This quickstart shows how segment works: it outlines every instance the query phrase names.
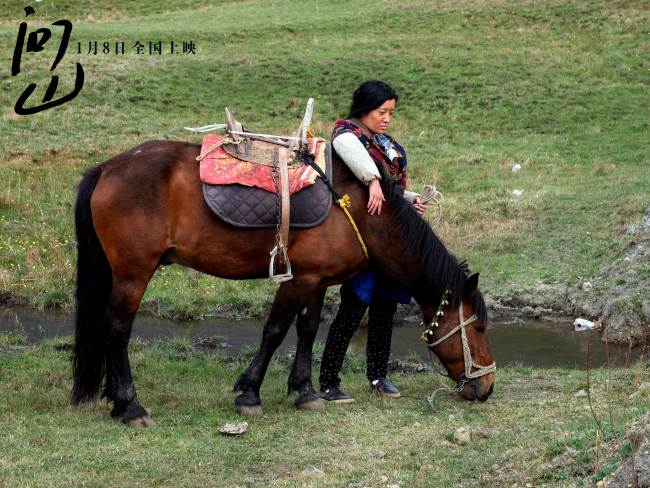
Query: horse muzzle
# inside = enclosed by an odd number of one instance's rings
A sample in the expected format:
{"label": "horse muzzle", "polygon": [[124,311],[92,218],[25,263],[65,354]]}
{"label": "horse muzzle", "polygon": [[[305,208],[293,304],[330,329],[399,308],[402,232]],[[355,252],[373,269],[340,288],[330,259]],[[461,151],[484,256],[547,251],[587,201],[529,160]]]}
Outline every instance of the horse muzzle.
{"label": "horse muzzle", "polygon": [[490,374],[485,376],[473,379],[463,384],[463,388],[458,391],[459,395],[468,400],[473,401],[485,402],[493,392],[494,388],[495,374]]}

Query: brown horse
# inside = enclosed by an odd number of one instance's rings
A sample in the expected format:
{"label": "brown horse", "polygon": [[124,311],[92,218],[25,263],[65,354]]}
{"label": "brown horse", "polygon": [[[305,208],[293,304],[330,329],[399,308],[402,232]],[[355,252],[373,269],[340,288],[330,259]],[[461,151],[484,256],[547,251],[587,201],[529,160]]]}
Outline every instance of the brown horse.
{"label": "brown horse", "polygon": [[[159,265],[177,263],[220,278],[248,279],[265,277],[268,269],[268,251],[274,244],[274,229],[249,229],[233,227],[217,218],[204,203],[196,159],[201,146],[177,141],[149,141],[88,170],[80,183],[75,213],[78,248],[78,262],[72,404],[95,399],[104,382],[103,396],[113,403],[112,415],[132,424],[150,424],[150,417],[137,398],[127,352],[133,321],[148,283]],[[467,317],[476,314],[478,319],[465,329],[470,352],[470,368],[493,363],[484,327],[487,317],[476,274],[470,276],[466,266],[451,255],[424,220],[407,203],[385,172],[381,181],[387,201],[381,215],[369,216],[366,210],[367,190],[334,154],[333,188],[352,197],[351,211],[369,251],[370,264],[408,289],[422,308],[425,324],[432,321],[445,290],[450,290],[449,302],[430,342],[443,336],[459,324],[459,310]],[[321,226],[291,230],[289,248],[294,278],[279,287],[264,329],[259,351],[234,387],[241,392],[235,401],[238,411],[254,415],[261,413],[260,387],[271,357],[297,315],[298,341],[295,360],[288,382],[289,392],[298,391],[296,406],[309,409],[324,408],[311,383],[312,348],[326,288],[349,279],[368,264],[350,224],[341,209],[334,207]],[[464,348],[459,332],[433,348],[452,378],[463,383],[459,392],[464,398],[485,400],[493,390],[494,372],[470,380],[465,374]]]}

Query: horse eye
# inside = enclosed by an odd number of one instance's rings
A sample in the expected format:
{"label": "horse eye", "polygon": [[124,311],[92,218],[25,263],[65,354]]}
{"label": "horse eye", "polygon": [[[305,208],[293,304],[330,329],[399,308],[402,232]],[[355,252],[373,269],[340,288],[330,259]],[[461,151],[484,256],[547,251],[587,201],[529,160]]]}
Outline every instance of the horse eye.
{"label": "horse eye", "polygon": [[477,331],[482,333],[485,332],[486,328],[486,326],[484,325],[480,325],[476,327],[476,329]]}

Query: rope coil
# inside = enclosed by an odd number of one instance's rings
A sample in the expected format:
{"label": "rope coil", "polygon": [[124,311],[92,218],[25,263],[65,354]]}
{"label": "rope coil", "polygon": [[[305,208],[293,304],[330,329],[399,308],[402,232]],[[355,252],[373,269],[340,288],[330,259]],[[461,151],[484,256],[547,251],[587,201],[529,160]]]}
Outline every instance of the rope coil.
{"label": "rope coil", "polygon": [[420,200],[422,204],[433,205],[436,209],[436,215],[433,221],[433,226],[438,226],[442,223],[443,219],[442,208],[442,202],[443,196],[441,192],[437,190],[434,185],[425,185],[420,196]]}

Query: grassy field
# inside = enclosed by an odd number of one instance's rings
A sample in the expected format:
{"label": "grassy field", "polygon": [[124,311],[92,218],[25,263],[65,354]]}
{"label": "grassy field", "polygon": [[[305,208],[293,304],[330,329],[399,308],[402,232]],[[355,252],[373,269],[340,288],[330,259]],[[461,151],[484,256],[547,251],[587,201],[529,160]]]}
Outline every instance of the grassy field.
{"label": "grassy field", "polygon": [[[392,376],[405,395],[400,400],[378,398],[368,391],[360,354],[347,357],[343,381],[357,402],[349,405],[329,405],[326,414],[296,411],[286,395],[287,363],[273,360],[262,390],[265,416],[250,421],[249,431],[239,438],[225,438],[216,431],[225,423],[242,420],[234,411],[232,387],[248,356],[230,359],[217,352],[196,352],[189,343],[179,340],[148,345],[131,344],[131,358],[140,399],[151,410],[158,425],[150,429],[131,429],[109,418],[109,407],[103,402],[72,409],[67,406],[70,383],[69,353],[60,346],[70,339],[52,340],[36,347],[20,349],[21,337],[0,335],[0,433],[0,486],[105,486],[330,487],[527,486],[588,486],[614,470],[630,449],[622,428],[646,412],[650,393],[637,393],[640,384],[649,379],[648,365],[641,362],[627,369],[597,369],[590,372],[591,398],[595,414],[602,427],[602,435],[590,412],[587,398],[575,394],[587,386],[587,371],[514,367],[500,368],[494,395],[484,405],[441,394],[428,404],[426,397],[445,382],[429,374]],[[464,426],[475,436],[468,445],[454,444],[454,432]]]}
{"label": "grassy field", "polygon": [[[32,304],[71,307],[75,259],[72,211],[76,183],[83,169],[146,140],[164,138],[200,141],[200,137],[183,132],[182,127],[221,122],[227,104],[243,122],[260,131],[284,133],[296,125],[309,95],[316,99],[314,130],[327,137],[334,120],[345,113],[353,90],[363,79],[382,78],[394,85],[401,96],[393,131],[409,152],[412,189],[432,182],[443,192],[445,224],[438,230],[452,251],[481,273],[483,290],[502,293],[541,283],[573,283],[592,276],[628,243],[623,226],[639,217],[650,199],[649,76],[648,69],[650,12],[647,1],[555,1],[528,3],[501,0],[468,2],[406,0],[398,3],[385,1],[331,2],[313,5],[292,1],[202,2],[187,0],[172,2],[133,1],[107,2],[45,0],[34,5],[38,13],[28,18],[31,29],[65,17],[75,25],[66,57],[61,61],[61,94],[71,88],[73,62],[81,62],[87,75],[79,97],[56,109],[29,116],[16,116],[12,106],[29,81],[39,83],[41,94],[50,77],[49,68],[58,45],[57,33],[41,53],[23,53],[20,75],[11,78],[7,69],[0,98],[0,290],[24,297]],[[171,317],[190,317],[216,310],[244,314],[262,314],[274,288],[266,282],[225,282],[173,266],[158,271],[144,298],[150,310]],[[3,0],[0,15],[1,59],[10,67],[18,23],[24,19],[21,5]],[[137,55],[132,45],[138,41],[195,42],[198,54],[181,54]],[[125,42],[126,54],[87,54],[88,42]],[[524,169],[513,175],[510,167],[517,162]],[[512,197],[512,189],[524,190],[522,197]]]}

